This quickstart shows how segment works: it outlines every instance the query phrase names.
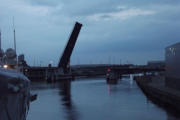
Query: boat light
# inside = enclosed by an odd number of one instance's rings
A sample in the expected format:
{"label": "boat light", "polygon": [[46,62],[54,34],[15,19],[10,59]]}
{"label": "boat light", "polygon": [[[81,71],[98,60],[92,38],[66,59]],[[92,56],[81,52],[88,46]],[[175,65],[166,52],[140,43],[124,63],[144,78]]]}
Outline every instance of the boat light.
{"label": "boat light", "polygon": [[111,72],[111,69],[109,68],[108,67],[107,72]]}
{"label": "boat light", "polygon": [[3,68],[7,69],[8,67],[8,65],[3,65]]}

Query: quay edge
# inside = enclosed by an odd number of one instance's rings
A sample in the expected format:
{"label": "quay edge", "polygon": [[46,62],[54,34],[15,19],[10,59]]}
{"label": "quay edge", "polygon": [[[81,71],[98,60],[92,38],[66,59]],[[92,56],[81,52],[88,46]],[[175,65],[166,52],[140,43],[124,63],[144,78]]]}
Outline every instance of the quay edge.
{"label": "quay edge", "polygon": [[[177,112],[177,113],[180,112],[180,92],[174,89],[170,88],[167,87],[163,85],[164,77],[162,76],[137,76],[134,78],[137,84],[144,93],[149,99],[155,103],[156,103],[160,106],[165,108],[170,111]],[[157,83],[157,81],[161,81],[162,83]]]}

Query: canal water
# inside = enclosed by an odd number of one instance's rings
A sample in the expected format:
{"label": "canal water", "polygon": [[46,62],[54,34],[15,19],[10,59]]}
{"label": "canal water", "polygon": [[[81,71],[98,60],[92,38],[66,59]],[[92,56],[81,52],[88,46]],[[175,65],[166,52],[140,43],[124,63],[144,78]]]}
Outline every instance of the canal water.
{"label": "canal water", "polygon": [[40,83],[32,84],[32,92],[38,94],[38,99],[32,103],[31,103],[29,112],[26,120],[178,120],[178,118],[167,112],[163,109],[154,104],[149,100],[145,96],[133,80],[128,78],[124,78],[118,81],[118,84],[114,85],[110,85],[106,84],[105,78],[93,78],[89,79],[81,79],[70,82],[65,82],[53,84]]}

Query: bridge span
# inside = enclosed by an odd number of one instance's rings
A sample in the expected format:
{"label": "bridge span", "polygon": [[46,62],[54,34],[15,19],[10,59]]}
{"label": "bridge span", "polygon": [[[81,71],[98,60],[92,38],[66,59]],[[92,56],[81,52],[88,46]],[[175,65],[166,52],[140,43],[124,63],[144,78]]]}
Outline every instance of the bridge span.
{"label": "bridge span", "polygon": [[[94,64],[92,65],[74,65],[70,66],[70,74],[65,74],[60,76],[61,79],[69,78],[70,77],[74,78],[75,77],[87,77],[100,76],[104,76],[107,74],[107,70],[110,69],[111,71],[112,72],[119,75],[134,74],[140,73],[157,72],[163,72],[165,69],[161,67],[151,67],[144,65],[133,65],[127,64],[123,65],[119,65],[101,64]],[[29,77],[30,80],[35,81],[46,81],[47,77],[48,76],[50,76],[54,78],[52,79],[59,80],[55,78],[54,77],[55,77],[53,73],[57,71],[57,67],[24,67],[23,70],[24,74],[28,77]]]}

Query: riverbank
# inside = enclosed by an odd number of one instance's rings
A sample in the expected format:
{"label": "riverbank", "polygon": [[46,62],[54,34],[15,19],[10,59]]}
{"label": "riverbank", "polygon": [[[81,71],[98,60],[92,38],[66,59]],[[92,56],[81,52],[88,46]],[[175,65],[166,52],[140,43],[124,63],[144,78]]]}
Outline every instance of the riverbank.
{"label": "riverbank", "polygon": [[164,76],[137,76],[139,77],[135,77],[135,81],[136,81],[138,85],[148,98],[149,98],[153,101],[157,103],[161,106],[167,108],[176,112],[180,112],[180,91],[170,88],[166,86],[165,85],[165,80]]}

